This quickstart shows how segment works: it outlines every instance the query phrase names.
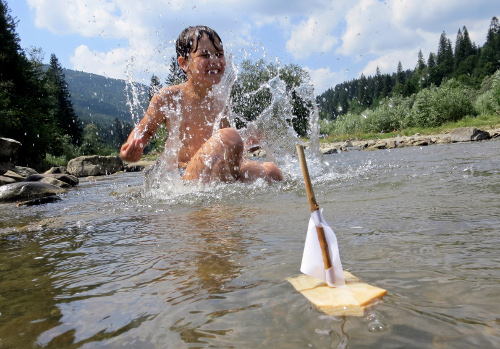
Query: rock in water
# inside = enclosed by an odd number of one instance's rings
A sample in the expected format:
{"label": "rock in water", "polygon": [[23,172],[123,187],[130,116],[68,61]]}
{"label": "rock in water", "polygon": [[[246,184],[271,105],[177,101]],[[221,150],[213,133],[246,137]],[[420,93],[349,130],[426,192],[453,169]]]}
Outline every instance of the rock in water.
{"label": "rock in water", "polygon": [[466,127],[464,128],[458,128],[452,131],[450,134],[452,142],[462,142],[477,141],[490,139],[491,137],[489,133],[473,127]]}
{"label": "rock in water", "polygon": [[79,182],[78,178],[72,175],[66,174],[49,174],[43,173],[45,174],[35,174],[30,176],[25,179],[26,182],[37,181],[41,181],[45,178],[54,178],[58,180],[66,183],[72,186],[79,184]]}
{"label": "rock in water", "polygon": [[52,195],[51,196],[47,196],[40,198],[23,201],[16,204],[16,207],[26,206],[30,206],[56,202],[62,200],[58,196]]}
{"label": "rock in water", "polygon": [[19,166],[16,166],[11,170],[15,173],[25,178],[29,176],[34,174],[38,174],[38,172],[32,168]]}
{"label": "rock in water", "polygon": [[45,172],[45,174],[68,174],[66,167],[62,166],[57,166],[59,167],[53,167]]}
{"label": "rock in water", "polygon": [[0,202],[10,202],[42,198],[44,197],[67,192],[67,190],[47,183],[39,182],[17,182],[19,183],[8,184],[0,187]]}
{"label": "rock in water", "polygon": [[69,161],[67,165],[67,169],[68,173],[77,177],[95,176],[112,174],[123,170],[123,162],[120,157],[114,156],[102,156],[94,155],[92,156],[81,156],[76,158]]}

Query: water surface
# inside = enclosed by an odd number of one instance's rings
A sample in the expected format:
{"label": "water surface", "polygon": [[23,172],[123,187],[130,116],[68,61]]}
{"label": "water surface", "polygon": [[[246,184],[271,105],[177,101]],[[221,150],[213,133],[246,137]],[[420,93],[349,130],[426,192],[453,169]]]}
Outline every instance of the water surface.
{"label": "water surface", "polygon": [[1,204],[0,233],[5,234],[0,241],[0,348],[351,348],[500,348],[500,254],[500,140],[486,142],[407,148],[385,151],[332,154],[324,158],[326,170],[312,175],[316,196],[325,217],[337,234],[343,266],[367,283],[387,289],[387,297],[362,317],[334,317],[323,315],[284,279],[298,274],[309,214],[303,183],[293,174],[283,184],[225,185],[173,195],[144,195],[141,191],[144,176],[139,172],[85,180],[63,197],[61,202],[33,207],[16,208],[11,204]]}

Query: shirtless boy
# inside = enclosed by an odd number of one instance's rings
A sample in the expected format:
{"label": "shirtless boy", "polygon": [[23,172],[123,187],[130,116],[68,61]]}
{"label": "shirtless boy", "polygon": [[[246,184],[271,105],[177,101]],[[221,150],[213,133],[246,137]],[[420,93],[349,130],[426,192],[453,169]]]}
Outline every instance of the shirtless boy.
{"label": "shirtless boy", "polygon": [[179,128],[181,145],[178,155],[178,165],[183,179],[192,180],[200,179],[204,182],[218,180],[226,182],[238,181],[251,181],[261,178],[269,182],[284,180],[281,171],[274,163],[244,160],[244,144],[240,135],[235,129],[229,127],[228,119],[222,118],[219,130],[215,132],[213,127],[224,107],[219,99],[210,94],[212,87],[220,82],[226,66],[221,39],[215,31],[205,26],[188,27],[181,33],[176,43],[176,48],[179,66],[184,70],[187,76],[187,81],[181,84],[162,88],[158,93],[154,95],[143,118],[130,134],[126,143],[121,146],[120,155],[123,160],[133,162],[140,160],[145,146],[152,138],[160,124],[165,124],[169,135],[172,126],[170,118],[166,115],[165,110],[179,110],[181,115]]}

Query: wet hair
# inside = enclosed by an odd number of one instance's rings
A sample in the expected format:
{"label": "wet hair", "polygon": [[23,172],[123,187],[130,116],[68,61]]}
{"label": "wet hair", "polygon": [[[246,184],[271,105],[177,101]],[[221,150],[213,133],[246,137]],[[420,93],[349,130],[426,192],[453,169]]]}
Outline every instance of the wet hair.
{"label": "wet hair", "polygon": [[176,46],[177,58],[182,57],[188,59],[191,52],[196,52],[198,48],[198,43],[202,36],[207,34],[207,36],[218,51],[222,51],[223,49],[222,41],[217,33],[212,29],[208,27],[199,25],[200,26],[191,26],[183,30],[179,36],[176,42]]}

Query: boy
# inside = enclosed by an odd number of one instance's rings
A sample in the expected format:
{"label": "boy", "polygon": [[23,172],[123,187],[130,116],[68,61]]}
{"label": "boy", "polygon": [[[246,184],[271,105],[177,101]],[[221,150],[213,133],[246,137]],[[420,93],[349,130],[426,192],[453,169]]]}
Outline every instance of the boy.
{"label": "boy", "polygon": [[176,43],[177,56],[179,65],[187,75],[187,81],[179,85],[162,88],[152,99],[144,117],[131,133],[126,143],[121,146],[120,155],[123,160],[131,162],[137,161],[141,158],[144,146],[148,143],[161,123],[165,123],[169,137],[172,126],[170,118],[165,111],[178,111],[180,115],[178,128],[181,145],[178,154],[178,166],[183,179],[192,180],[199,179],[206,181],[220,180],[226,182],[239,181],[251,181],[261,178],[269,182],[274,180],[279,181],[284,180],[280,169],[273,163],[244,160],[244,145],[241,137],[235,129],[229,127],[227,119],[222,119],[219,131],[213,132],[219,114],[223,112],[224,106],[221,100],[210,94],[214,85],[219,83],[224,73],[226,64],[221,39],[215,31],[205,26],[188,27],[181,33]]}

